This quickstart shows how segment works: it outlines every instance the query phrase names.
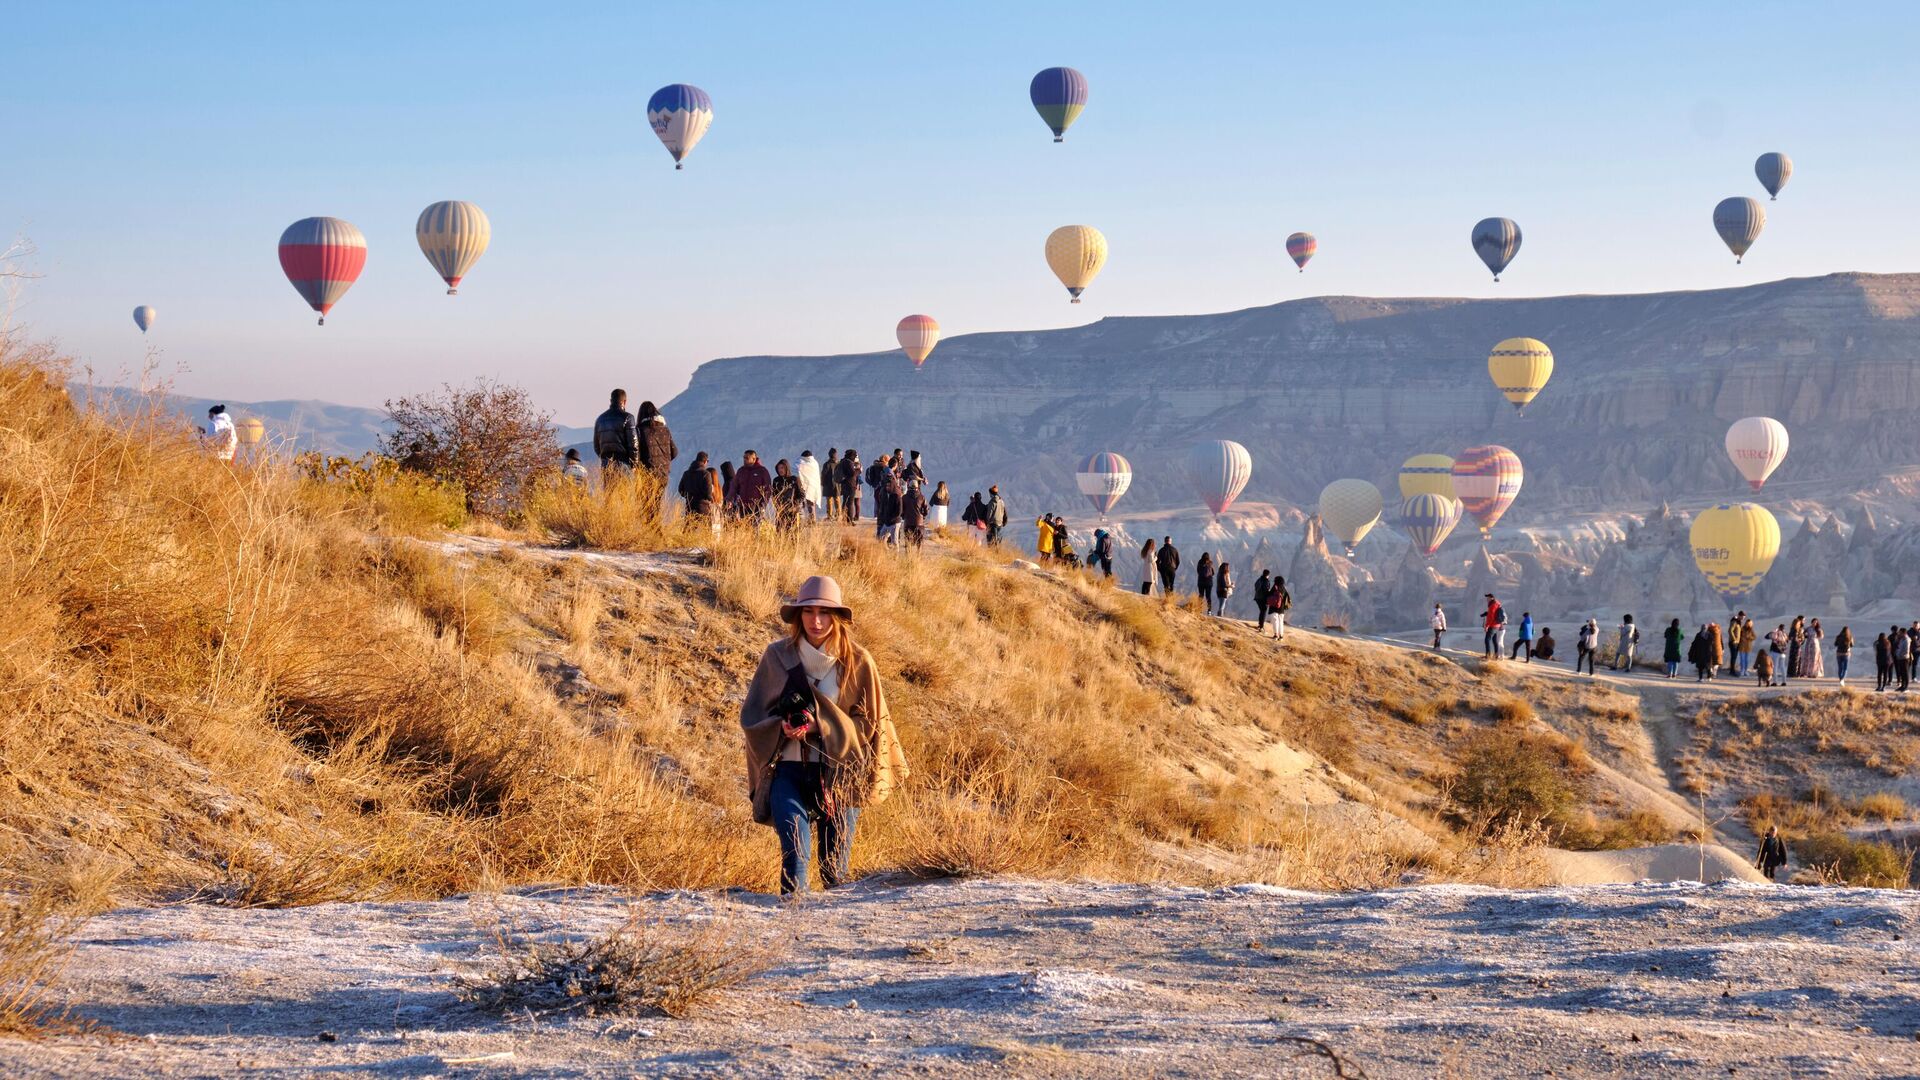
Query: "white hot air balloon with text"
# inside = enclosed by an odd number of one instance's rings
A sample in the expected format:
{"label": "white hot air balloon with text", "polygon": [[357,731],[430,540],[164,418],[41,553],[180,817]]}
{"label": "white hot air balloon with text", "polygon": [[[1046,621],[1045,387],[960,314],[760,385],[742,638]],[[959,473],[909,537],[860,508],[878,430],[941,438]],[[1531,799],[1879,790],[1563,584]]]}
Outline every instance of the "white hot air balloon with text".
{"label": "white hot air balloon with text", "polygon": [[1789,435],[1785,426],[1771,417],[1756,416],[1739,419],[1729,427],[1725,437],[1725,448],[1729,457],[1754,490],[1760,490],[1768,478],[1785,458],[1789,448]]}

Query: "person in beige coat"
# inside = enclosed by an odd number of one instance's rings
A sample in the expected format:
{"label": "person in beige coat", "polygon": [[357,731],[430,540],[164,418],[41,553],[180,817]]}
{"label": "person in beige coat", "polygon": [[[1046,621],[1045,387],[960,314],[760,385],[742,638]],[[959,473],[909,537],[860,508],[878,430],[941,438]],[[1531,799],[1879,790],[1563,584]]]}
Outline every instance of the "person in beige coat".
{"label": "person in beige coat", "polygon": [[740,711],[754,821],[774,827],[781,845],[780,894],[806,893],[816,844],[823,885],[830,888],[848,879],[851,847],[861,809],[877,805],[910,776],[871,655],[853,640],[851,614],[833,577],[809,577],[781,612],[788,632],[765,649]]}

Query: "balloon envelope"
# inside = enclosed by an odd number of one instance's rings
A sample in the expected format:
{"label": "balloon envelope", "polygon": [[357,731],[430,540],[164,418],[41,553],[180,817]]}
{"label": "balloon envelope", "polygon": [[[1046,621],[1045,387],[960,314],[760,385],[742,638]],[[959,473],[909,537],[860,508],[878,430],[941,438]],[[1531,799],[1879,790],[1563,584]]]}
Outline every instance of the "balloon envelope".
{"label": "balloon envelope", "polygon": [[647,108],[647,118],[652,129],[673,158],[678,170],[711,124],[713,113],[711,101],[703,90],[688,84],[670,84],[655,92],[650,99]]}
{"label": "balloon envelope", "polygon": [[1552,353],[1542,341],[1530,338],[1511,338],[1499,342],[1489,355],[1488,369],[1495,386],[1518,409],[1522,409],[1534,399],[1551,376],[1554,363]]}
{"label": "balloon envelope", "polygon": [[1107,241],[1098,230],[1086,225],[1067,225],[1054,230],[1047,239],[1045,253],[1049,266],[1069,292],[1073,303],[1079,303],[1081,294],[1101,271],[1107,258]]}
{"label": "balloon envelope", "polygon": [[279,258],[284,272],[295,289],[321,317],[319,321],[323,326],[325,316],[356,281],[365,264],[367,252],[363,234],[349,222],[331,217],[309,217],[293,223],[284,231],[279,243]]}
{"label": "balloon envelope", "polygon": [[1251,475],[1251,458],[1247,450],[1236,442],[1225,440],[1202,442],[1193,447],[1188,456],[1188,475],[1198,493],[1215,516],[1224,512],[1244,489]]}
{"label": "balloon envelope", "polygon": [[486,250],[490,241],[490,222],[481,208],[471,202],[457,201],[441,201],[430,205],[423,210],[416,222],[416,238],[425,257],[449,287],[448,294],[455,295],[462,279]]}
{"label": "balloon envelope", "polygon": [[1319,496],[1319,513],[1328,530],[1343,544],[1347,555],[1352,556],[1356,546],[1378,522],[1384,507],[1382,495],[1376,486],[1361,479],[1339,479],[1327,485]]}
{"label": "balloon envelope", "polygon": [[1488,218],[1480,221],[1473,228],[1471,238],[1473,248],[1492,273],[1495,281],[1516,255],[1521,245],[1521,231],[1516,222],[1505,218]]}
{"label": "balloon envelope", "polygon": [[1521,462],[1516,454],[1503,446],[1486,445],[1467,448],[1453,465],[1453,484],[1464,510],[1475,518],[1483,536],[1487,535],[1513,502],[1522,487],[1523,471]]}
{"label": "balloon envelope", "polygon": [[1096,510],[1103,516],[1108,513],[1130,486],[1132,469],[1127,459],[1117,453],[1103,452],[1094,454],[1081,464],[1076,473],[1076,484],[1080,492],[1089,498]]}
{"label": "balloon envelope", "polygon": [[1772,198],[1777,196],[1787,183],[1792,173],[1792,161],[1786,154],[1778,152],[1770,152],[1761,155],[1757,160],[1755,166],[1756,176]]}
{"label": "balloon envelope", "polygon": [[1780,533],[1777,521],[1769,511],[1754,503],[1722,504],[1701,512],[1690,527],[1690,540],[1697,566],[1712,586],[1730,603],[1748,594],[1767,573],[1779,551]]}
{"label": "balloon envelope", "polygon": [[1784,425],[1771,417],[1747,417],[1733,422],[1725,435],[1725,447],[1730,458],[1754,490],[1760,490],[1768,477],[1784,459],[1789,449],[1789,435]]}
{"label": "balloon envelope", "polygon": [[901,347],[917,368],[924,362],[936,345],[941,335],[939,324],[931,316],[918,314],[905,317],[897,324],[896,337]]}
{"label": "balloon envelope", "polygon": [[136,325],[142,332],[148,331],[157,319],[157,312],[155,308],[149,305],[142,305],[134,309],[133,318]]}
{"label": "balloon envelope", "polygon": [[257,444],[264,437],[265,425],[260,419],[250,417],[242,420],[236,425],[236,434],[241,443],[249,445]]}
{"label": "balloon envelope", "polygon": [[1713,226],[1739,263],[1757,239],[1765,224],[1765,212],[1758,201],[1747,197],[1729,197],[1718,203],[1713,212]]}
{"label": "balloon envelope", "polygon": [[1399,525],[1417,550],[1427,557],[1435,553],[1459,521],[1462,512],[1461,503],[1457,500],[1433,493],[1422,493],[1403,500],[1399,512]]}
{"label": "balloon envelope", "polygon": [[1030,84],[1030,99],[1035,109],[1054,134],[1056,142],[1062,142],[1066,131],[1083,111],[1088,99],[1088,84],[1084,75],[1071,67],[1050,67],[1036,74]]}
{"label": "balloon envelope", "polygon": [[1453,480],[1454,459],[1446,455],[1429,453],[1412,456],[1402,463],[1398,476],[1399,493],[1403,499],[1426,493],[1436,494],[1451,500],[1457,498]]}
{"label": "balloon envelope", "polygon": [[1313,256],[1317,250],[1317,240],[1312,234],[1304,232],[1296,232],[1287,237],[1286,248],[1288,254],[1302,273],[1306,264]]}

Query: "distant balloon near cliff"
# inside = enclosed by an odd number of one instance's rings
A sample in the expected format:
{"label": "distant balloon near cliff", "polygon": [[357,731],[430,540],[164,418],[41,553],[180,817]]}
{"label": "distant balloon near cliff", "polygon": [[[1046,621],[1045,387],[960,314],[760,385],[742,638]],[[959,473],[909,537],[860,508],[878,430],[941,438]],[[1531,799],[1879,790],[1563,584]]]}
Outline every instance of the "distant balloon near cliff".
{"label": "distant balloon near cliff", "polygon": [[1475,252],[1492,273],[1495,281],[1517,255],[1522,242],[1521,229],[1512,219],[1494,217],[1481,220],[1472,229],[1471,242]]}
{"label": "distant balloon near cliff", "polygon": [[1785,426],[1772,417],[1745,417],[1733,423],[1725,434],[1726,453],[1755,491],[1760,490],[1767,479],[1785,458],[1789,447],[1789,434]]}
{"label": "distant balloon near cliff", "polygon": [[1358,479],[1340,479],[1328,484],[1319,495],[1318,511],[1329,532],[1342,543],[1346,555],[1353,556],[1357,545],[1380,519],[1384,506],[1382,495],[1374,484]]}
{"label": "distant balloon near cliff", "polygon": [[149,330],[154,324],[157,318],[157,312],[155,308],[149,305],[142,305],[134,309],[133,318],[136,325],[143,333]]}
{"label": "distant balloon near cliff", "polygon": [[1317,251],[1317,240],[1313,234],[1304,232],[1295,232],[1286,239],[1286,249],[1290,258],[1295,262],[1300,272],[1304,273],[1304,267]]}
{"label": "distant balloon near cliff", "polygon": [[1720,504],[1697,515],[1690,528],[1690,542],[1698,568],[1709,583],[1731,604],[1748,595],[1766,575],[1780,550],[1780,533],[1778,522],[1769,511],[1753,503]]}
{"label": "distant balloon near cliff", "polygon": [[1755,166],[1756,175],[1770,196],[1770,200],[1777,199],[1777,195],[1786,185],[1793,171],[1793,166],[1790,158],[1786,154],[1778,152],[1771,152],[1761,155],[1757,160]]}
{"label": "distant balloon near cliff", "polygon": [[1462,506],[1458,500],[1430,492],[1415,495],[1402,501],[1398,515],[1398,524],[1416,549],[1424,556],[1432,557],[1457,524],[1461,516]]}
{"label": "distant balloon near cliff", "polygon": [[1103,519],[1130,487],[1132,468],[1127,459],[1117,453],[1103,452],[1094,454],[1081,464],[1076,473],[1076,485],[1081,494],[1086,496]]}
{"label": "distant balloon near cliff", "polygon": [[1108,251],[1106,239],[1096,228],[1084,225],[1067,225],[1054,230],[1046,240],[1045,255],[1049,266],[1070,294],[1072,303],[1080,303],[1080,296],[1100,272],[1106,262]]}
{"label": "distant balloon near cliff", "polygon": [[1065,133],[1083,111],[1088,101],[1088,82],[1083,74],[1071,67],[1050,67],[1036,74],[1030,84],[1030,99],[1033,106],[1052,132],[1056,143],[1063,142]]}
{"label": "distant balloon near cliff", "polygon": [[652,129],[673,158],[676,170],[682,169],[684,160],[692,151],[709,127],[713,118],[712,103],[705,91],[688,84],[670,84],[653,93],[647,107],[647,119]]}
{"label": "distant balloon near cliff", "polygon": [[1193,447],[1188,456],[1188,475],[1197,492],[1216,518],[1228,509],[1245,487],[1251,476],[1251,456],[1243,445],[1229,440],[1215,440],[1201,443]]}
{"label": "distant balloon near cliff", "polygon": [[903,318],[896,326],[896,339],[902,349],[918,370],[936,346],[941,336],[941,327],[930,315],[916,314]]}
{"label": "distant balloon near cliff", "polygon": [[1454,489],[1465,511],[1476,519],[1483,537],[1487,536],[1517,497],[1525,477],[1519,456],[1505,446],[1485,445],[1466,448],[1455,462],[1452,470]]}
{"label": "distant balloon near cliff", "polygon": [[1429,453],[1415,455],[1405,460],[1399,470],[1398,487],[1402,498],[1407,499],[1420,494],[1437,494],[1450,500],[1456,499],[1452,471],[1455,459],[1443,454]]}
{"label": "distant balloon near cliff", "polygon": [[1757,200],[1746,197],[1730,197],[1718,203],[1713,212],[1713,225],[1722,240],[1736,257],[1737,264],[1743,261],[1743,257],[1757,239],[1765,225],[1765,211]]}
{"label": "distant balloon near cliff", "polygon": [[1520,411],[1536,397],[1551,376],[1554,365],[1553,355],[1545,343],[1533,338],[1511,338],[1499,342],[1489,354],[1488,369],[1495,387]]}

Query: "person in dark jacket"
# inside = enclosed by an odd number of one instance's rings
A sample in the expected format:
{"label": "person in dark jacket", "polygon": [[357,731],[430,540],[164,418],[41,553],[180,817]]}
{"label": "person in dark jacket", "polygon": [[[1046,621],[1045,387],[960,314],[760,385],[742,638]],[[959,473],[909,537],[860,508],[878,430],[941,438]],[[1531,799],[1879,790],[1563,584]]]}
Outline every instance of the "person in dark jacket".
{"label": "person in dark jacket", "polygon": [[730,517],[733,513],[733,494],[736,474],[736,470],[731,460],[723,460],[719,466],[719,475],[721,483],[721,503],[723,514]]}
{"label": "person in dark jacket", "polygon": [[839,454],[837,448],[831,448],[820,469],[821,497],[822,511],[828,521],[840,519]]}
{"label": "person in dark jacket", "polygon": [[677,490],[682,499],[688,515],[703,522],[711,517],[713,508],[709,496],[709,485],[707,475],[709,464],[709,456],[704,450],[697,453],[693,462],[680,479]]}
{"label": "person in dark jacket", "polygon": [[1550,661],[1553,657],[1556,645],[1549,628],[1543,628],[1533,647],[1533,656],[1544,661]]}
{"label": "person in dark jacket", "polygon": [[1884,692],[1891,681],[1891,670],[1892,664],[1891,643],[1887,633],[1883,632],[1877,636],[1874,645],[1876,672],[1876,692]]}
{"label": "person in dark jacket", "polygon": [[992,485],[988,491],[989,499],[985,509],[987,526],[986,544],[996,544],[1001,532],[1006,526],[1009,519],[1008,510],[997,485]]}
{"label": "person in dark jacket", "polygon": [[1665,677],[1671,679],[1676,677],[1679,666],[1683,659],[1682,642],[1684,638],[1684,631],[1678,618],[1673,618],[1664,633],[1663,661],[1665,665]]}
{"label": "person in dark jacket", "polygon": [[1253,598],[1256,609],[1256,632],[1263,633],[1269,617],[1267,606],[1272,587],[1272,578],[1270,570],[1263,569],[1253,585]]}
{"label": "person in dark jacket", "polygon": [[1103,528],[1095,530],[1092,544],[1089,555],[1089,568],[1098,567],[1106,579],[1113,578],[1113,561],[1115,553],[1115,543],[1112,533]]}
{"label": "person in dark jacket", "polygon": [[1211,552],[1203,552],[1196,566],[1196,591],[1203,604],[1203,608],[1209,615],[1212,611],[1214,601],[1215,565]]}
{"label": "person in dark jacket", "polygon": [[901,527],[906,542],[917,549],[923,544],[925,533],[925,523],[929,507],[920,483],[914,482],[907,486],[901,497],[900,515]]}
{"label": "person in dark jacket", "polygon": [[1286,616],[1291,607],[1291,596],[1286,587],[1284,577],[1275,574],[1268,600],[1268,608],[1274,624],[1276,640],[1284,640]]}
{"label": "person in dark jacket", "polygon": [[883,469],[877,478],[878,482],[874,487],[874,503],[873,510],[876,523],[876,537],[890,544],[897,543],[902,514],[903,490],[898,479],[889,471]]}
{"label": "person in dark jacket", "polygon": [[1696,667],[1697,682],[1704,681],[1709,677],[1713,664],[1712,651],[1706,628],[1703,626],[1697,633],[1688,651],[1688,661]]}
{"label": "person in dark jacket", "polygon": [[635,464],[639,453],[635,419],[626,409],[627,395],[625,389],[614,389],[610,395],[610,407],[596,419],[594,427],[594,450],[600,459],[604,473],[616,467],[631,469]]}
{"label": "person in dark jacket", "polygon": [[771,489],[771,500],[776,526],[782,529],[792,529],[797,525],[804,499],[799,479],[788,460],[783,458],[776,463]]}
{"label": "person in dark jacket", "polygon": [[1180,556],[1173,544],[1170,536],[1166,536],[1156,554],[1156,567],[1159,572],[1163,596],[1169,598],[1174,594],[1175,576],[1180,565]]}
{"label": "person in dark jacket", "polygon": [[1760,869],[1770,882],[1777,881],[1776,875],[1779,868],[1787,862],[1787,848],[1779,834],[1776,826],[1770,825],[1762,841],[1756,857],[1755,866]]}
{"label": "person in dark jacket", "polygon": [[921,453],[917,450],[911,450],[906,464],[899,468],[900,477],[905,482],[925,485],[926,477],[921,461]]}
{"label": "person in dark jacket", "polygon": [[744,452],[742,464],[735,474],[729,498],[729,506],[738,517],[749,519],[757,517],[763,513],[772,496],[772,477],[767,468],[762,464],[756,451],[749,449]]}
{"label": "person in dark jacket", "polygon": [[967,526],[969,533],[975,537],[979,543],[985,544],[987,508],[981,492],[976,491],[972,495],[970,501],[961,514],[961,521]]}
{"label": "person in dark jacket", "polygon": [[843,519],[850,523],[857,523],[861,517],[861,482],[862,470],[857,451],[850,449],[843,456],[839,465],[838,478],[843,510]]}
{"label": "person in dark jacket", "polygon": [[639,407],[636,442],[638,465],[653,475],[662,490],[666,488],[670,475],[671,464],[678,451],[666,422],[653,402],[644,400]]}

